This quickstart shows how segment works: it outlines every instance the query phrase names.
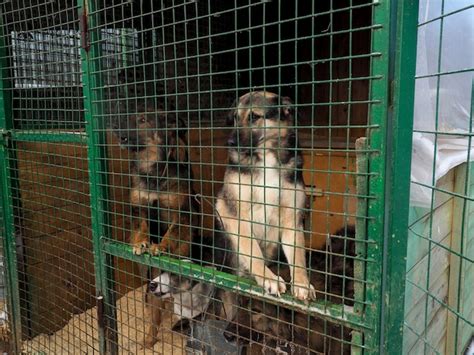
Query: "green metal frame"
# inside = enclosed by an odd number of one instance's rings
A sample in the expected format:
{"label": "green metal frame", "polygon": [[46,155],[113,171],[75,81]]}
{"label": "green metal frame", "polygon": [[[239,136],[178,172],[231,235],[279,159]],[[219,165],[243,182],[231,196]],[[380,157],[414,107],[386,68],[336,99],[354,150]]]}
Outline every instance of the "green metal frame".
{"label": "green metal frame", "polygon": [[[90,196],[97,298],[105,301],[99,308],[104,313],[99,315],[100,353],[117,353],[117,328],[113,282],[113,258],[118,257],[181,274],[246,294],[322,317],[358,330],[353,339],[365,353],[400,353],[402,341],[406,243],[408,220],[409,183],[415,63],[417,6],[417,0],[397,1],[379,0],[373,8],[373,23],[382,25],[372,30],[372,52],[377,54],[372,60],[370,89],[371,103],[366,146],[362,149],[368,152],[368,181],[366,195],[370,198],[358,204],[367,210],[366,225],[361,225],[362,220],[358,220],[358,227],[366,230],[365,273],[367,285],[363,293],[365,306],[350,313],[343,306],[326,304],[320,301],[307,305],[297,301],[286,295],[280,298],[265,295],[254,283],[207,268],[165,257],[133,256],[130,246],[107,240],[110,236],[108,219],[106,130],[101,119],[101,83],[100,70],[101,46],[98,15],[93,0],[79,0],[83,45],[81,51],[85,105],[86,133],[43,131],[18,131],[13,129],[9,94],[3,74],[0,79],[0,129],[10,137],[6,142],[28,141],[87,143],[90,179]],[[7,197],[2,206],[5,218],[4,250],[8,261],[8,279],[10,303],[17,349],[21,346],[20,303],[15,248],[14,199],[11,195],[13,181],[11,163],[16,161],[14,149],[2,143],[0,147],[0,181],[3,195]],[[0,53],[1,60],[5,58],[4,53]],[[3,70],[8,66],[1,62]]]}
{"label": "green metal frame", "polygon": [[368,268],[366,274],[367,280],[372,286],[368,286],[366,292],[366,304],[380,306],[367,306],[363,316],[366,323],[373,325],[373,333],[367,333],[364,343],[374,353],[401,353],[403,319],[404,282],[409,193],[412,116],[413,111],[416,40],[416,27],[418,3],[416,0],[404,1],[380,2],[374,9],[374,23],[386,24],[381,28],[374,31],[372,38],[373,52],[381,54],[372,61],[372,77],[380,76],[387,80],[372,80],[371,99],[380,103],[372,105],[370,115],[370,124],[378,124],[380,128],[371,130],[368,141],[368,147],[373,152],[369,160],[369,174],[373,175],[369,181],[368,194],[374,197],[368,200],[368,212],[367,239],[372,242],[368,244],[367,254],[369,259],[383,261],[381,264]]}
{"label": "green metal frame", "polygon": [[410,174],[411,170],[412,138],[414,103],[416,59],[418,8],[418,0],[408,0],[395,3],[392,9],[392,27],[391,32],[392,38],[390,52],[389,80],[391,95],[387,123],[386,142],[387,140],[386,171],[385,180],[386,190],[384,242],[382,298],[380,352],[391,354],[401,353],[403,348],[403,332],[406,260],[409,217]]}
{"label": "green metal frame", "polygon": [[[18,268],[16,246],[16,242],[15,209],[19,199],[16,195],[19,190],[14,185],[19,181],[15,178],[16,152],[14,144],[16,143],[10,139],[10,132],[13,127],[13,119],[11,107],[11,98],[9,88],[9,83],[5,78],[9,76],[6,73],[6,47],[5,38],[3,34],[3,26],[0,26],[0,190],[1,203],[0,207],[3,211],[3,229],[5,234],[2,238],[5,264],[5,271],[7,287],[8,292],[7,297],[8,315],[11,320],[10,324],[13,337],[13,350],[17,353],[21,353],[21,341],[22,337],[21,324],[21,311]],[[2,24],[2,18],[0,18],[0,24]]]}
{"label": "green metal frame", "polygon": [[102,126],[103,120],[95,119],[101,115],[100,92],[97,88],[101,87],[100,60],[96,59],[101,57],[100,36],[100,31],[89,31],[90,27],[95,29],[95,16],[89,14],[94,12],[94,0],[79,0],[79,4],[81,23],[81,32],[83,44],[81,50],[81,54],[83,73],[83,87],[85,99],[85,113],[87,137],[90,185],[92,232],[96,281],[96,294],[100,303],[103,298],[103,305],[98,304],[98,310],[104,314],[98,314],[99,328],[100,352],[112,354],[117,353],[117,322],[113,284],[114,277],[113,270],[113,256],[105,251],[103,244],[104,239],[110,236],[110,224],[107,220],[108,216],[107,166],[106,129]]}

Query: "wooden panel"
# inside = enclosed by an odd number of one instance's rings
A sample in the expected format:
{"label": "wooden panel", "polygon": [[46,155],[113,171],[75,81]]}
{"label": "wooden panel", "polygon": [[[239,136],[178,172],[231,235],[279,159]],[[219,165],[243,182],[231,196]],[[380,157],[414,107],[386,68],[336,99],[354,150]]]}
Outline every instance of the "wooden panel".
{"label": "wooden panel", "polygon": [[[93,294],[94,288],[89,199],[86,148],[76,145],[41,143],[22,143],[18,146],[20,187],[23,209],[23,230],[28,278],[28,292],[31,302],[30,312],[33,316],[34,332],[57,330],[71,314],[83,310],[93,304],[86,298]],[[304,148],[304,182],[322,190],[325,194],[312,200],[312,207],[316,212],[311,215],[312,234],[309,245],[316,248],[323,243],[328,233],[333,233],[347,222],[353,224],[353,217],[344,217],[343,212],[355,214],[355,198],[343,195],[349,193],[355,193],[354,179],[344,173],[355,170],[355,155],[334,154],[329,155]],[[212,229],[214,199],[221,186],[227,162],[226,141],[230,131],[223,130],[205,130],[191,129],[189,133],[189,153],[195,178],[194,186],[197,193],[205,197],[201,203],[205,214],[204,227]],[[120,149],[114,136],[109,134],[108,139],[110,198],[112,237],[123,242],[129,242],[131,216],[129,200],[130,182],[130,157],[126,151]],[[122,294],[141,284],[136,265],[122,260],[116,260],[116,292]],[[44,310],[46,303],[51,314],[49,318]],[[78,267],[82,268],[81,273],[75,273]],[[48,303],[44,300],[57,300]],[[54,278],[44,277],[51,274]],[[49,279],[51,285],[45,283]]]}
{"label": "wooden panel", "polygon": [[311,203],[312,212],[311,217],[311,238],[308,245],[316,249],[321,248],[324,244],[328,233],[334,233],[346,224],[355,224],[356,206],[357,201],[356,196],[355,179],[355,175],[346,174],[349,172],[355,172],[355,154],[351,153],[347,155],[335,153],[328,154],[305,151],[304,156],[304,179],[306,184],[322,190],[322,196],[313,196]]}
{"label": "wooden panel", "polygon": [[[405,298],[405,322],[418,333],[426,337],[436,334],[436,341],[429,342],[433,347],[438,343],[438,339],[446,336],[447,313],[440,303],[427,296],[423,290],[426,289],[426,279],[429,272],[430,280],[428,291],[439,300],[447,299],[449,287],[449,252],[445,249],[432,244],[430,249],[428,239],[440,243],[449,249],[451,243],[453,212],[453,201],[452,196],[436,191],[434,201],[434,209],[431,215],[430,209],[416,208],[410,208],[410,229],[408,238],[407,265],[407,279],[421,288],[416,287],[407,282]],[[407,330],[404,337],[404,353],[416,353],[422,344],[414,333]],[[454,174],[452,171],[438,181],[437,186],[441,189],[453,192],[454,184]],[[425,320],[428,327],[424,330]],[[428,306],[425,313],[426,301]],[[438,351],[444,352],[443,348]]]}
{"label": "wooden panel", "polygon": [[[428,269],[428,256],[426,255],[407,275],[407,279],[418,285],[421,289],[413,286],[407,283],[405,319],[408,325],[418,333],[426,335],[443,329],[442,337],[445,333],[447,319],[439,316],[438,313],[443,310],[442,305],[431,297],[433,296],[440,300],[446,299],[449,289],[449,254],[445,249],[438,247],[432,247],[430,265]],[[406,332],[404,338],[404,349],[408,350],[412,348],[419,338],[411,332]],[[431,295],[429,296],[422,290],[426,288],[426,278],[429,271],[430,281],[428,289]],[[449,234],[443,239],[442,244],[448,247],[451,238]],[[426,319],[427,329],[424,329]],[[438,323],[443,323],[440,329]],[[448,313],[443,313],[446,317]],[[429,343],[434,345],[436,342]],[[437,323],[435,324],[435,318]]]}
{"label": "wooden panel", "polygon": [[[62,327],[72,314],[81,312],[94,305],[95,286],[93,263],[91,233],[87,152],[84,146],[58,143],[18,143],[20,193],[22,206],[22,232],[24,245],[27,279],[27,293],[29,300],[30,325],[32,329],[32,335],[42,332],[50,333]],[[110,205],[113,215],[111,221],[113,238],[126,242],[130,225],[128,198],[129,179],[128,172],[129,162],[125,153],[115,144],[110,147],[109,152],[111,157],[109,166],[111,187],[109,191],[111,200],[118,201]],[[120,295],[139,285],[136,266],[128,261],[116,260],[116,291]]]}
{"label": "wooden panel", "polygon": [[73,251],[56,258],[52,258],[45,262],[38,263],[28,266],[28,293],[30,305],[30,324],[33,335],[40,333],[49,333],[62,327],[74,313],[79,313],[95,304],[94,277],[94,272],[92,262],[92,254],[90,250],[79,252]]}
{"label": "wooden panel", "polygon": [[[474,268],[473,263],[462,259],[455,254],[450,253],[450,270],[448,304],[450,308],[457,310],[459,301],[459,313],[466,318],[474,310],[474,303],[472,299],[472,290],[474,283]],[[468,202],[463,198],[455,197],[453,205],[454,215],[452,223],[453,237],[451,241],[451,250],[468,258],[474,259],[474,229],[472,223],[473,212],[472,207],[472,202]],[[460,320],[456,331],[458,316],[448,311],[447,335],[448,333],[446,353],[459,353],[463,351],[473,334],[472,326]],[[461,195],[474,196],[474,187],[468,186],[466,191],[466,179],[469,173],[468,169],[474,170],[473,165],[462,164],[454,169],[455,175],[455,180],[454,191]]]}

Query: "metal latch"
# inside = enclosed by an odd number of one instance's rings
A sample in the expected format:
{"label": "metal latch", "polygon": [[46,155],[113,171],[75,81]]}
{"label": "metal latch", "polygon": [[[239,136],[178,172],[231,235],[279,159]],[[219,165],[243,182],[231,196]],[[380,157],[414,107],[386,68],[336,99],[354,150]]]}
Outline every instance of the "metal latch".
{"label": "metal latch", "polygon": [[4,146],[4,147],[8,147],[10,143],[11,139],[11,131],[2,129],[0,129],[0,144]]}

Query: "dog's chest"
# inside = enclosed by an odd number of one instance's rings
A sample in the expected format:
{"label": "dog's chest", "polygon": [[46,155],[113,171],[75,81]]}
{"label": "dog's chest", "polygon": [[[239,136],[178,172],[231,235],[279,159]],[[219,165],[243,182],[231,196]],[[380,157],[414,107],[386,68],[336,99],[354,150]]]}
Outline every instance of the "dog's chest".
{"label": "dog's chest", "polygon": [[252,214],[253,214],[252,219],[255,221],[267,223],[278,220],[281,195],[281,188],[284,183],[282,179],[280,166],[277,160],[273,154],[266,154],[253,170],[251,186]]}
{"label": "dog's chest", "polygon": [[252,180],[252,202],[256,204],[274,205],[278,205],[279,203],[281,187],[282,183],[280,166],[273,154],[266,154],[260,162],[256,166],[252,173],[251,182]]}

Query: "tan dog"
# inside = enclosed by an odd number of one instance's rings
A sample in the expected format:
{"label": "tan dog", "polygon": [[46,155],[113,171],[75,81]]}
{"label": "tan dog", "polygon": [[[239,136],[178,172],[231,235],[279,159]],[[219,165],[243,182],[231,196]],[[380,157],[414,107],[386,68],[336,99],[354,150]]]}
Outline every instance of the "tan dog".
{"label": "tan dog", "polygon": [[[133,216],[133,229],[131,240],[134,254],[140,255],[145,252],[155,254],[166,252],[179,257],[189,257],[192,241],[199,234],[197,230],[200,219],[200,209],[190,182],[193,178],[186,148],[186,133],[178,124],[180,120],[170,117],[163,112],[152,110],[121,118],[115,122],[113,128],[122,148],[126,149],[130,152],[133,159],[131,163],[132,185],[130,194]],[[166,301],[155,297],[146,297],[146,304],[150,313],[151,323],[146,332],[144,343],[146,347],[152,347],[157,340],[157,331],[162,319],[162,312],[166,307]],[[152,278],[159,274],[159,270],[152,269]]]}
{"label": "tan dog", "polygon": [[219,194],[216,209],[225,230],[238,254],[240,270],[249,272],[266,292],[277,295],[286,291],[286,286],[284,280],[269,269],[266,263],[275,259],[281,246],[289,264],[292,278],[292,293],[297,299],[306,300],[315,297],[315,292],[308,279],[305,258],[303,226],[306,198],[301,169],[303,164],[296,137],[292,104],[289,98],[267,92],[261,91],[248,93],[239,98],[237,107],[232,112],[235,129],[228,141],[229,149],[229,160],[224,179],[224,185]]}

